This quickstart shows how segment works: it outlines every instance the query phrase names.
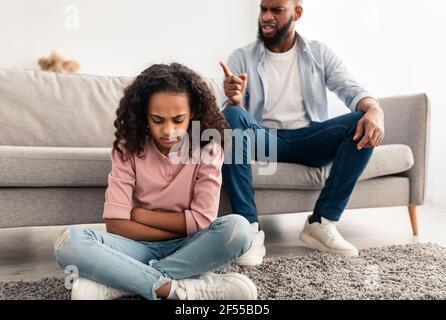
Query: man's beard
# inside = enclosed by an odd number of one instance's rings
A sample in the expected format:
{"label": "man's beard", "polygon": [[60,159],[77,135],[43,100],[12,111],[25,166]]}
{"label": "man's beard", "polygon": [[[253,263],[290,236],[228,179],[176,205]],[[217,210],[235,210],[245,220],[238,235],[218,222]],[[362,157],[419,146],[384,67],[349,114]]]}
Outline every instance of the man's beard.
{"label": "man's beard", "polygon": [[259,38],[263,42],[265,46],[270,48],[279,46],[285,39],[287,35],[294,20],[292,16],[289,21],[282,28],[278,29],[273,37],[269,38],[264,36],[262,32],[262,28],[259,20],[258,27],[258,40]]}

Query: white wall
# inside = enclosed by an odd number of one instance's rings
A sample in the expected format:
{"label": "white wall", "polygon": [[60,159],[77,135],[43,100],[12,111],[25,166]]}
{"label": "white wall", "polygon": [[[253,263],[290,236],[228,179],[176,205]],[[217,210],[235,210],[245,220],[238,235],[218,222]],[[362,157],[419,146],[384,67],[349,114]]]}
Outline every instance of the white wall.
{"label": "white wall", "polygon": [[[211,77],[221,77],[218,60],[226,58],[234,49],[255,39],[259,0],[174,0],[166,1],[144,0],[38,0],[0,0],[0,67],[38,68],[36,62],[39,57],[48,55],[53,48],[67,58],[74,58],[81,63],[83,73],[114,75],[135,75],[148,65],[155,62],[179,61]],[[446,171],[443,160],[446,156],[446,143],[444,138],[446,125],[446,98],[443,77],[446,73],[445,61],[446,51],[442,34],[446,27],[446,3],[438,0],[415,1],[409,0],[374,1],[370,0],[305,0],[305,13],[297,28],[306,37],[323,41],[329,45],[342,57],[353,74],[378,96],[420,92],[428,92],[432,103],[432,130],[428,200],[434,203],[445,205]],[[334,116],[346,110],[338,100],[330,96]]]}
{"label": "white wall", "polygon": [[[326,43],[340,55],[352,73],[369,89],[378,96],[385,96],[409,93],[426,92],[431,99],[432,111],[430,158],[428,185],[428,202],[446,207],[446,138],[446,94],[444,77],[446,73],[446,46],[443,33],[446,29],[446,5],[445,1],[428,0],[424,1],[404,0],[377,1],[373,0],[340,0],[336,1],[324,0],[305,0],[304,16],[297,27],[298,31],[310,38],[320,40]],[[344,111],[342,104],[331,94],[331,105],[335,106],[333,115]]]}
{"label": "white wall", "polygon": [[108,75],[135,75],[151,63],[177,61],[184,63],[198,71],[213,77],[220,77],[218,61],[226,56],[235,48],[253,39],[256,33],[256,25],[245,21],[255,22],[257,13],[253,8],[254,1],[227,0],[223,1],[208,0],[67,0],[0,0],[0,36],[1,42],[0,67],[38,68],[37,61],[39,57],[46,56],[54,49],[64,57],[78,60],[81,65],[81,72]]}

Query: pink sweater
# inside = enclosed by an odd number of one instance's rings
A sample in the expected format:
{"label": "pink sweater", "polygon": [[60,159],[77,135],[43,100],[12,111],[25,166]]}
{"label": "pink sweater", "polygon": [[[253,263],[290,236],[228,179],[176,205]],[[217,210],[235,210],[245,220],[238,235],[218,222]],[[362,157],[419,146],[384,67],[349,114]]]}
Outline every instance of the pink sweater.
{"label": "pink sweater", "polygon": [[[188,151],[184,147],[175,153],[170,153],[167,157],[162,154],[151,139],[146,142],[144,150],[145,159],[141,159],[135,154],[131,154],[124,163],[118,152],[112,149],[111,153],[112,169],[108,177],[108,187],[105,193],[105,198],[103,218],[125,219],[130,220],[130,214],[133,207],[137,207],[155,211],[178,212],[185,212],[187,234],[190,235],[206,227],[217,218],[221,184],[222,184],[221,169],[224,159],[224,152],[220,145],[213,143],[208,144],[201,152],[197,149],[194,154],[198,160],[193,163],[192,158],[187,164],[179,163],[178,159]],[[120,148],[126,155],[130,154],[121,143]],[[206,151],[212,150],[213,156]]]}

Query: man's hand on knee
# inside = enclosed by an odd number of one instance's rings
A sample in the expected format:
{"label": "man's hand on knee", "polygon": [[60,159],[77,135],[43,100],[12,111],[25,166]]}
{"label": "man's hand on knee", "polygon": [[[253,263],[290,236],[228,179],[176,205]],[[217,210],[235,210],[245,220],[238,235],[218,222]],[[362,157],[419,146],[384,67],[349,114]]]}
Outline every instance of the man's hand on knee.
{"label": "man's hand on knee", "polygon": [[[355,134],[353,138],[354,141],[360,140],[357,145],[358,151],[365,147],[366,148],[375,147],[381,144],[384,138],[384,115],[383,111],[379,105],[374,101],[376,100],[370,101],[373,99],[363,99],[358,105],[358,109],[366,113],[359,121],[358,121]],[[361,102],[365,102],[362,105]]]}

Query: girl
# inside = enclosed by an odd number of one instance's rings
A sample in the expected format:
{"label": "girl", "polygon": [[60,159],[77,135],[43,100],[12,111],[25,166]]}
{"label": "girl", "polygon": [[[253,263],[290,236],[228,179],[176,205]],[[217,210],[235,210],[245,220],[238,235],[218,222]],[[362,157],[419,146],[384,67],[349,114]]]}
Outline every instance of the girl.
{"label": "girl", "polygon": [[257,299],[257,289],[248,277],[240,274],[217,274],[209,272],[230,263],[248,250],[251,244],[251,232],[249,222],[240,215],[230,215],[217,218],[221,181],[221,172],[224,156],[222,147],[214,141],[201,143],[197,148],[192,149],[189,137],[192,131],[192,121],[199,121],[201,133],[212,126],[222,137],[227,124],[217,107],[215,98],[206,84],[196,73],[182,65],[174,63],[170,65],[153,65],[139,75],[125,90],[117,112],[115,140],[111,151],[112,169],[108,177],[108,187],[106,191],[103,215],[107,232],[100,232],[87,227],[75,226],[65,229],[55,242],[55,255],[61,268],[76,267],[80,276],[73,284],[71,299],[112,299],[137,294],[147,299]]}

